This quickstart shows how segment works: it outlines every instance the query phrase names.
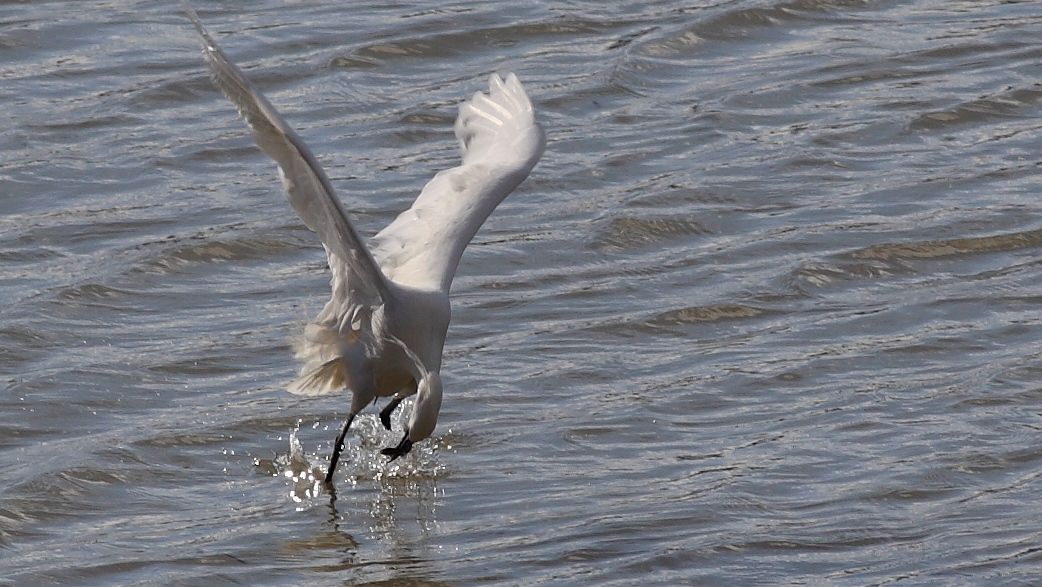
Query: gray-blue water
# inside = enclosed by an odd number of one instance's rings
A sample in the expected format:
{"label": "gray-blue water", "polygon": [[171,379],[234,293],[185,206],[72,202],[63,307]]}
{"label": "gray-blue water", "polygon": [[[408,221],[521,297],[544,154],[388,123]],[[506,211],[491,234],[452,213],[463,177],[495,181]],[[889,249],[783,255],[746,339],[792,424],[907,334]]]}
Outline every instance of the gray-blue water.
{"label": "gray-blue water", "polygon": [[372,234],[408,206],[425,180],[458,160],[451,128],[457,103],[485,85],[489,72],[516,72],[526,84],[550,139],[545,156],[526,183],[500,206],[465,254],[456,282],[444,369],[446,396],[436,437],[391,466],[377,452],[400,434],[382,432],[371,409],[352,433],[333,502],[307,476],[322,469],[348,406],[347,396],[300,399],[282,388],[297,372],[290,341],[328,297],[328,278],[319,241],[291,213],[273,169],[206,74],[197,40],[177,1],[0,1],[0,585],[1039,585],[1042,576],[1042,4],[993,0],[766,0],[599,2],[483,2],[197,1],[202,20],[317,153],[363,233]]}

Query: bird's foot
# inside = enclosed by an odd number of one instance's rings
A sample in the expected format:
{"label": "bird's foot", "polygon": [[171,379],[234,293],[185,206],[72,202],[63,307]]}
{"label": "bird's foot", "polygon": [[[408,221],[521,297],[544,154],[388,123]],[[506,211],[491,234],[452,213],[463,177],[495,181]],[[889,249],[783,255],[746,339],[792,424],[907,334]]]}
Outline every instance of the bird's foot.
{"label": "bird's foot", "polygon": [[382,454],[390,457],[389,462],[391,462],[404,455],[409,453],[413,445],[413,442],[409,440],[409,436],[407,432],[403,437],[401,441],[397,446],[386,448],[381,451]]}

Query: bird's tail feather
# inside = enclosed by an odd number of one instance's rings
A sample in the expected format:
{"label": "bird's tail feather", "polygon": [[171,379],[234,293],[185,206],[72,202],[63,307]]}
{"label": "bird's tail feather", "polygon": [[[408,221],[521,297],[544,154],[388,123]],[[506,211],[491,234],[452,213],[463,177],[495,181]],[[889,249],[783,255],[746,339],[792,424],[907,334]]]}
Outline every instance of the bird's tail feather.
{"label": "bird's tail feather", "polygon": [[307,371],[287,385],[287,391],[296,395],[309,396],[320,396],[330,394],[344,389],[348,383],[342,357],[337,357],[321,364],[314,368]]}

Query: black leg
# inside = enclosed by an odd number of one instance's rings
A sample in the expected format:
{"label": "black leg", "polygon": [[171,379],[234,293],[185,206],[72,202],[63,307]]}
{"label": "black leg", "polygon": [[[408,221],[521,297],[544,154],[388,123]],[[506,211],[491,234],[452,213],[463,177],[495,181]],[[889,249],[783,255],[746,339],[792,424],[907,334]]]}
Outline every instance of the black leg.
{"label": "black leg", "polygon": [[338,436],[334,448],[325,480],[326,485],[331,484],[343,447],[344,441],[349,428],[355,416],[352,412],[349,416],[342,430]]}
{"label": "black leg", "polygon": [[401,456],[409,453],[413,445],[413,442],[409,440],[409,433],[407,431],[398,445],[392,448],[386,448],[381,451],[383,455],[391,457],[390,458],[389,462],[392,462]]}
{"label": "black leg", "polygon": [[391,430],[391,426],[390,417],[398,406],[403,400],[405,398],[395,395],[380,413],[380,419],[386,430]]}

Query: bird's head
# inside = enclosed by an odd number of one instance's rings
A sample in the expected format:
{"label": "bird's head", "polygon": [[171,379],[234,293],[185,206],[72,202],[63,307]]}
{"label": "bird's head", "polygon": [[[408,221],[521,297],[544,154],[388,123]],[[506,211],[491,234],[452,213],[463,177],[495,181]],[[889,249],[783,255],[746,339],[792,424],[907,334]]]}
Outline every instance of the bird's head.
{"label": "bird's head", "polygon": [[409,440],[417,442],[430,436],[435,429],[442,399],[442,384],[439,373],[435,370],[427,373],[419,380],[416,397],[409,423]]}

